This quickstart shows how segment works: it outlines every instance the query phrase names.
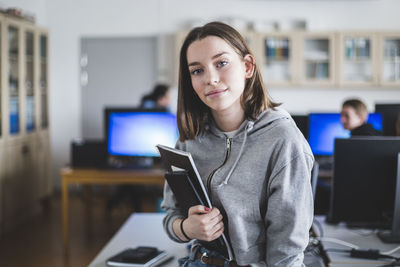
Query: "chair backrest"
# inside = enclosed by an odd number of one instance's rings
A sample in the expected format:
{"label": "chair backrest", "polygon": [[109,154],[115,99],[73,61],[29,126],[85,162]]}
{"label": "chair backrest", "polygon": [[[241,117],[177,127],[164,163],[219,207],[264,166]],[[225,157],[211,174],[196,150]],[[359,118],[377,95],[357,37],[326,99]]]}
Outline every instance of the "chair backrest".
{"label": "chair backrest", "polygon": [[313,167],[311,171],[311,179],[312,191],[314,200],[315,200],[317,185],[318,176],[319,170],[319,165],[317,161],[315,161]]}

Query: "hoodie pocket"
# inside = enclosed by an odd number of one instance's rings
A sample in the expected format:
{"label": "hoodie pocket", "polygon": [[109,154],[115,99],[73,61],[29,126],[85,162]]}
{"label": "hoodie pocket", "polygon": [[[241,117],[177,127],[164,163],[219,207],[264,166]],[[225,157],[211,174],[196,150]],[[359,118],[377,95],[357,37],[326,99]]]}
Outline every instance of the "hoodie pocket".
{"label": "hoodie pocket", "polygon": [[229,233],[232,244],[237,248],[242,251],[246,251],[255,246],[265,241],[265,232],[262,221],[246,220],[242,217],[238,216],[234,216],[229,218]]}

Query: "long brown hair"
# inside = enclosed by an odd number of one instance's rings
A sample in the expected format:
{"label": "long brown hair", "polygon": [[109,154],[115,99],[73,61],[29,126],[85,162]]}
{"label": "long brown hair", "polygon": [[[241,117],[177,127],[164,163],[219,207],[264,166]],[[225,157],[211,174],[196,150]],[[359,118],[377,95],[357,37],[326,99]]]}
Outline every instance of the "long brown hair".
{"label": "long brown hair", "polygon": [[[220,38],[227,42],[238,54],[242,59],[248,54],[252,55],[243,37],[235,29],[228,25],[220,22],[211,22],[201,27],[197,27],[191,30],[186,37],[180,51],[179,79],[178,92],[178,102],[177,115],[178,127],[181,141],[193,139],[204,131],[204,125],[208,120],[211,115],[209,107],[204,104],[195,92],[192,86],[191,79],[187,59],[187,52],[188,48],[193,42],[204,39],[209,36],[215,36]],[[269,108],[277,107],[280,104],[273,102],[267,94],[264,85],[260,72],[255,63],[253,77],[246,79],[245,87],[241,99],[241,104],[244,110],[246,119],[255,120],[260,113]]]}

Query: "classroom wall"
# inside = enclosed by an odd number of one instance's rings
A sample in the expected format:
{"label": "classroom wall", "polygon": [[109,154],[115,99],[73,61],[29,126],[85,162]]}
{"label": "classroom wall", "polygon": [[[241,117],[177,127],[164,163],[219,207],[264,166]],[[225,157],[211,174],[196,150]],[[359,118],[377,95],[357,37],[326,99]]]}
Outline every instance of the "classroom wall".
{"label": "classroom wall", "polygon": [[[81,37],[95,36],[108,37],[157,35],[176,32],[188,21],[201,20],[205,21],[229,17],[233,17],[256,21],[277,21],[284,24],[291,19],[305,19],[310,30],[400,30],[400,21],[397,14],[400,9],[400,0],[338,0],[312,1],[300,0],[296,1],[248,0],[205,0],[201,1],[179,0],[148,0],[144,1],[118,0],[109,1],[103,0],[9,0],[0,2],[0,4],[12,4],[36,13],[39,22],[50,29],[50,121],[54,182],[57,188],[61,182],[57,171],[69,161],[69,147],[71,139],[81,136],[80,120],[81,116],[81,90],[79,82],[79,45]],[[293,88],[287,89],[270,88],[270,94],[277,102],[284,102],[283,106],[291,112],[300,114],[315,111],[337,111],[343,99],[352,96],[362,97],[371,111],[375,102],[400,102],[400,88],[387,90],[376,88],[346,90],[333,88]]]}

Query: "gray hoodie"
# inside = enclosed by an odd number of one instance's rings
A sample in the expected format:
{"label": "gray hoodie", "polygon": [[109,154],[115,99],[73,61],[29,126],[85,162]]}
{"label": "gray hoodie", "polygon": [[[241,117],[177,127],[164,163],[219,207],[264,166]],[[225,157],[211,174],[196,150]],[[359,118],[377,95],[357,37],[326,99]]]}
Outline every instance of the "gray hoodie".
{"label": "gray hoodie", "polygon": [[[240,266],[264,261],[269,266],[301,266],[303,262],[303,252],[308,243],[309,233],[313,218],[313,200],[310,179],[314,158],[308,144],[287,112],[279,108],[275,108],[264,112],[254,121],[245,120],[232,138],[228,138],[212,123],[206,129],[205,133],[193,140],[178,142],[177,148],[191,153],[201,177],[211,197],[212,204],[222,210],[228,223],[229,237],[234,253],[235,259]],[[164,199],[161,207],[168,212],[164,220],[164,227],[170,238],[178,242],[183,242],[173,233],[172,224],[175,219],[188,216],[179,212],[172,192],[166,182],[164,190]]]}

